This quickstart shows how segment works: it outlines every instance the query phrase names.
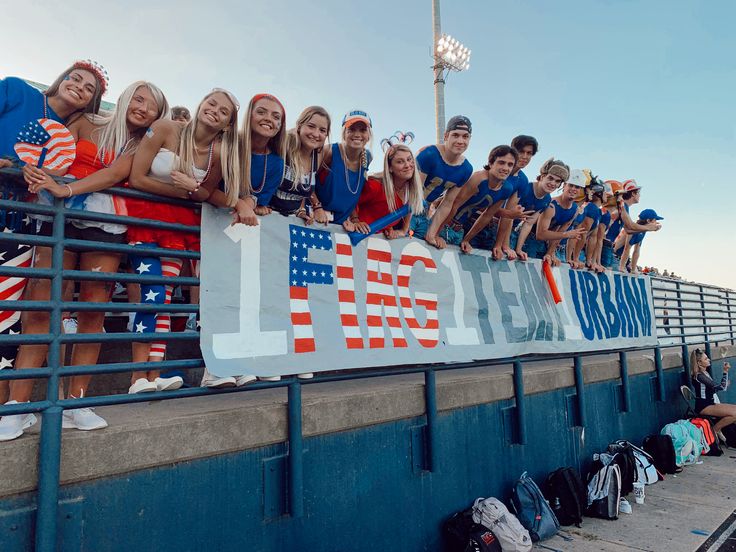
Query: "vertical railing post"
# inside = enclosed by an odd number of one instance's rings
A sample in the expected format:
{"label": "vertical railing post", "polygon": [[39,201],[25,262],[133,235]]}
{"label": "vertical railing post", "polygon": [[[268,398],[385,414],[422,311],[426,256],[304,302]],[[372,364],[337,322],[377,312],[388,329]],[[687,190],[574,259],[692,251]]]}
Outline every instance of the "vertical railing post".
{"label": "vertical railing post", "polygon": [[666,393],[664,381],[664,377],[662,363],[662,353],[660,347],[655,347],[654,354],[655,352],[654,360],[655,364],[655,368],[657,380],[657,387],[658,395],[657,400],[660,402],[664,402],[665,400]]}
{"label": "vertical railing post", "polygon": [[682,306],[681,286],[679,281],[675,281],[676,291],[677,307],[679,318],[678,324],[680,327],[680,337],[683,344],[686,344],[684,313]]}
{"label": "vertical railing post", "polygon": [[55,213],[52,225],[54,242],[52,248],[52,265],[53,275],[51,279],[50,294],[51,308],[50,313],[49,332],[53,337],[48,347],[47,362],[52,374],[48,379],[46,395],[51,406],[43,411],[38,460],[38,490],[37,513],[35,541],[37,552],[53,552],[56,548],[58,499],[59,495],[62,416],[63,409],[58,406],[59,373],[62,362],[60,335],[61,335],[61,307],[63,282],[62,278],[64,245],[63,241],[65,221],[65,216],[60,210],[64,202],[58,198],[54,204],[59,211]]}
{"label": "vertical railing post", "polygon": [[288,466],[289,514],[296,519],[303,516],[303,444],[302,421],[302,406],[301,385],[297,380],[288,384]]}
{"label": "vertical railing post", "polygon": [[585,396],[584,387],[584,376],[582,362],[582,357],[579,355],[574,355],[574,375],[575,383],[578,414],[580,426],[585,427],[586,423]]}
{"label": "vertical railing post", "polygon": [[683,368],[682,380],[684,385],[690,385],[690,362],[688,346],[684,343],[681,347],[681,352]]}
{"label": "vertical railing post", "polygon": [[426,432],[427,466],[427,471],[433,472],[437,472],[439,467],[438,460],[437,418],[436,378],[435,369],[429,368],[424,371],[425,385]]}
{"label": "vertical railing post", "polygon": [[527,439],[526,417],[525,406],[523,372],[523,366],[520,360],[513,361],[513,372],[514,394],[515,398],[517,419],[519,444],[527,444]]}
{"label": "vertical railing post", "polygon": [[620,373],[622,385],[622,392],[623,412],[630,412],[630,393],[627,356],[626,351],[620,351],[619,353]]}

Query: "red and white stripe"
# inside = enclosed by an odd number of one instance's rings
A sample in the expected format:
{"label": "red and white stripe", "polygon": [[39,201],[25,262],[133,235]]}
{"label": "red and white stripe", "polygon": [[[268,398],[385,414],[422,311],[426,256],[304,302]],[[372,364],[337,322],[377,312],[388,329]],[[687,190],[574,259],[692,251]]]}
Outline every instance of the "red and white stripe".
{"label": "red and white stripe", "polygon": [[345,234],[333,234],[336,244],[336,271],[339,309],[342,326],[347,349],[364,349],[364,342],[358,320],[355,297],[354,276],[354,269],[351,243],[349,237]]}
{"label": "red and white stripe", "polygon": [[42,146],[21,142],[16,143],[14,149],[21,160],[35,166],[38,162],[43,148],[47,150],[46,156],[43,163],[44,168],[52,170],[62,170],[67,168],[73,163],[76,153],[76,143],[70,131],[61,123],[52,119],[42,118],[37,121],[50,135],[51,139]]}
{"label": "red and white stripe", "polygon": [[391,268],[391,261],[392,255],[390,246],[387,241],[373,237],[368,239],[367,260],[367,286],[366,290],[367,320],[370,348],[384,348],[384,315],[389,327],[394,347],[399,348],[407,347],[408,345],[403,333],[393,283]]}
{"label": "red and white stripe", "polygon": [[413,307],[409,287],[411,272],[415,264],[419,262],[423,263],[427,272],[432,273],[437,273],[437,266],[426,247],[415,241],[407,245],[402,252],[397,273],[397,287],[403,314],[407,325],[414,336],[421,345],[426,348],[436,347],[439,341],[438,300],[436,293],[415,292],[415,299],[416,304],[425,308],[426,320],[423,326],[418,321]]}
{"label": "red and white stripe", "polygon": [[[0,301],[13,301],[20,300],[22,296],[27,283],[28,279],[24,277],[0,277]],[[7,267],[29,268],[32,264],[33,248],[28,248],[14,257],[2,263],[2,266]],[[20,311],[6,311],[4,310],[0,312],[0,332],[4,332],[19,320],[20,316]]]}
{"label": "red and white stripe", "polygon": [[[182,266],[182,259],[161,257],[162,275],[166,277],[175,277],[179,276]],[[156,320],[155,333],[166,333],[170,332],[171,322],[170,314],[166,313],[157,313]],[[155,342],[150,345],[149,358],[164,358],[167,346],[166,342]],[[171,285],[165,285],[165,295],[164,304],[167,305],[171,303],[173,288]]]}
{"label": "red and white stripe", "polygon": [[294,352],[299,353],[314,352],[316,349],[313,331],[311,314],[308,302],[308,287],[290,286],[290,303],[291,319],[294,336]]}

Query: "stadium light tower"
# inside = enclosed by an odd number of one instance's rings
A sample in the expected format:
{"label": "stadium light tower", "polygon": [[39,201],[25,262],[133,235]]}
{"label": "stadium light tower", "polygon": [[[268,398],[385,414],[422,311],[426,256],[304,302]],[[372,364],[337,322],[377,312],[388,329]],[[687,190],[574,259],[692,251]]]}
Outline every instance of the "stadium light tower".
{"label": "stadium light tower", "polygon": [[456,39],[446,34],[441,33],[439,0],[433,0],[432,8],[433,22],[433,43],[435,107],[437,142],[442,144],[445,130],[444,87],[447,76],[451,70],[458,72],[469,69],[471,51]]}

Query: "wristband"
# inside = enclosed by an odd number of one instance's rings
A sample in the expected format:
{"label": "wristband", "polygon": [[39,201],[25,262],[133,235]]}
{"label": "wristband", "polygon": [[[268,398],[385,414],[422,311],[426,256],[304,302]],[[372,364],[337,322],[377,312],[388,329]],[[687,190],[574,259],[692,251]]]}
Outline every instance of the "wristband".
{"label": "wristband", "polygon": [[67,198],[71,198],[73,195],[73,190],[69,184],[65,184],[63,185],[67,188],[68,192]]}

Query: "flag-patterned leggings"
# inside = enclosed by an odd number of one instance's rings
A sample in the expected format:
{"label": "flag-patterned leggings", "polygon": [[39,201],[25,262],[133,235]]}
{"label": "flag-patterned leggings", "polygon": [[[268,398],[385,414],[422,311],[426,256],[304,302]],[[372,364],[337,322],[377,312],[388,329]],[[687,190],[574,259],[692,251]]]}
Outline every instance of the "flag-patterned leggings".
{"label": "flag-patterned leggings", "polygon": [[[137,255],[129,255],[130,263],[135,273],[169,277],[178,277],[182,267],[182,259],[175,258],[146,256],[144,251]],[[133,333],[164,333],[170,331],[171,323],[171,317],[168,313],[136,312],[133,327]],[[170,304],[174,285],[146,284],[141,283],[141,303]],[[166,350],[166,342],[152,342],[148,358],[164,358]],[[140,249],[159,247],[154,243],[136,244]]]}
{"label": "flag-patterned leggings", "polygon": [[[31,268],[34,247],[28,245],[5,242],[0,244],[0,265],[7,267]],[[5,301],[13,301],[21,299],[28,280],[27,278],[22,277],[0,276],[0,305]],[[21,332],[20,312],[0,309],[0,334],[16,334]],[[0,349],[0,369],[7,368],[13,368],[17,352],[18,345],[1,344]],[[36,222],[26,218],[21,228],[15,231],[24,233],[33,234],[32,229]],[[15,230],[2,227],[2,232],[11,232]]]}

